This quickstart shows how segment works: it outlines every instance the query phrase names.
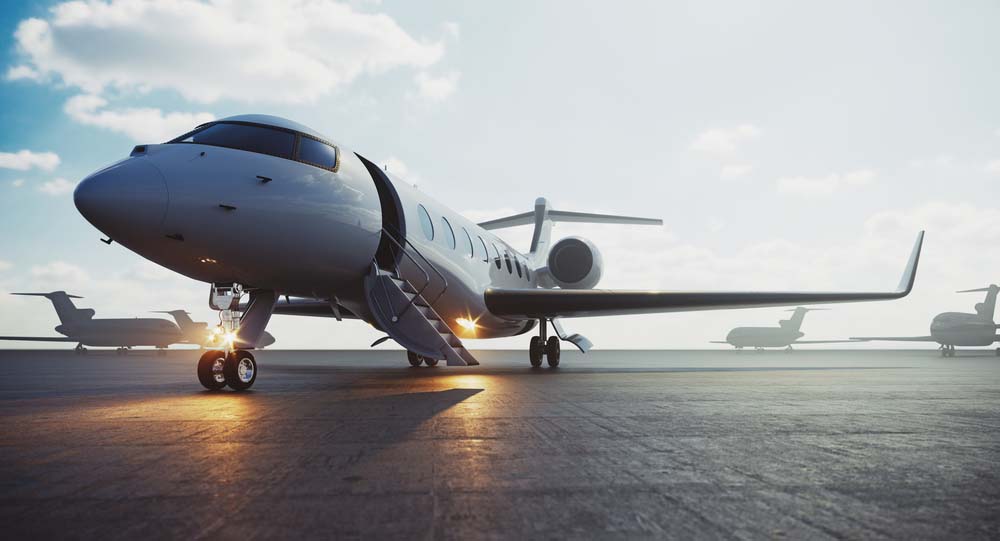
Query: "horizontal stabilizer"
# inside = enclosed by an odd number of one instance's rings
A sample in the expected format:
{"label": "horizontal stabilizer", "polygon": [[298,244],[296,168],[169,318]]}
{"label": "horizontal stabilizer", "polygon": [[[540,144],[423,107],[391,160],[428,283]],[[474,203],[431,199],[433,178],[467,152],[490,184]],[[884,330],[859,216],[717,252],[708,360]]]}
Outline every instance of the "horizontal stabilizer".
{"label": "horizontal stabilizer", "polygon": [[725,292],[637,291],[542,289],[488,289],[484,295],[487,308],[495,315],[521,318],[556,317],[580,317],[708,310],[811,304],[822,304],[887,300],[902,298],[909,294],[914,283],[924,235],[922,231],[918,236],[905,269],[896,290],[881,292],[747,292],[731,291]]}
{"label": "horizontal stabilizer", "polygon": [[66,293],[61,291],[57,291],[55,292],[44,293],[36,292],[21,292],[11,293],[11,295],[26,296],[34,296],[49,297],[57,295],[62,294],[69,298],[78,299],[82,299],[83,297]]}
{"label": "horizontal stabilizer", "polygon": [[[637,217],[553,210],[547,210],[547,218],[553,222],[567,222],[605,224],[642,225],[663,225],[662,219],[657,219]],[[535,212],[528,212],[484,222],[477,225],[488,230],[493,230],[525,225],[531,225],[535,223]]]}
{"label": "horizontal stabilizer", "polygon": [[803,344],[822,344],[845,343],[856,343],[860,341],[856,339],[842,339],[840,340],[798,340],[792,343],[796,345]]}

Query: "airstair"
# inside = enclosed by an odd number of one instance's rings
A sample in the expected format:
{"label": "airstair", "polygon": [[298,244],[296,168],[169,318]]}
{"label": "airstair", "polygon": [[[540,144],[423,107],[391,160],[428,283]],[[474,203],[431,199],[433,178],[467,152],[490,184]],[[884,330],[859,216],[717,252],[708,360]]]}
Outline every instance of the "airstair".
{"label": "airstair", "polygon": [[371,272],[366,276],[364,286],[369,305],[379,327],[404,348],[419,355],[434,359],[445,359],[449,366],[479,365],[478,361],[464,346],[460,339],[450,330],[433,306],[448,288],[447,281],[443,274],[408,241],[402,243],[384,229],[383,234],[392,242],[422,278],[415,284],[403,277],[397,264],[391,269],[384,269],[373,259]]}

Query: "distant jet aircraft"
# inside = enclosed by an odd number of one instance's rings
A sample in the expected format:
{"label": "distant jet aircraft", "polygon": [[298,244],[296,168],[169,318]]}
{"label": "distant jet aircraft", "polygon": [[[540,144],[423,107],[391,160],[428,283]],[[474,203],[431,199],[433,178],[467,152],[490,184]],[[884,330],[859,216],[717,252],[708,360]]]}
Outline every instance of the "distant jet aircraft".
{"label": "distant jet aircraft", "polygon": [[[989,346],[1000,339],[996,332],[999,327],[994,320],[995,307],[1000,286],[991,285],[985,288],[958,291],[958,293],[987,292],[984,301],[975,305],[976,314],[950,312],[940,313],[931,322],[929,336],[896,337],[857,337],[852,339],[856,340],[873,341],[932,342],[939,343],[942,357],[955,357],[956,346],[970,347]],[[995,352],[1000,357],[1000,347]]]}
{"label": "distant jet aircraft", "polygon": [[[154,311],[154,313],[164,313],[172,316],[180,329],[185,343],[197,344],[207,348],[220,347],[224,346],[223,330],[217,326],[211,326],[206,322],[196,322],[191,319],[188,312],[184,310],[171,310],[169,311]],[[274,337],[265,330],[257,347],[262,349],[275,343]]]}
{"label": "distant jet aircraft", "polygon": [[0,340],[53,342],[77,342],[76,352],[81,353],[87,350],[85,346],[100,347],[116,347],[118,352],[124,354],[129,348],[137,346],[150,346],[160,349],[165,349],[171,344],[181,342],[183,338],[181,331],[174,323],[163,319],[155,318],[111,319],[94,319],[95,311],[89,308],[83,309],[76,308],[71,299],[78,299],[83,297],[70,295],[62,290],[49,293],[13,293],[14,295],[39,296],[49,299],[54,306],[61,323],[54,330],[64,336],[46,337],[0,336]]}
{"label": "distant jet aircraft", "polygon": [[[301,124],[273,116],[243,115],[206,123],[166,143],[136,146],[128,157],[85,178],[74,191],[75,206],[88,221],[115,241],[148,259],[191,278],[210,284],[210,304],[236,335],[231,350],[206,352],[198,362],[199,381],[208,389],[249,389],[258,373],[253,353],[272,313],[363,319],[406,348],[410,364],[478,365],[460,339],[507,337],[537,331],[530,341],[528,355],[531,366],[560,364],[560,341],[568,341],[585,352],[592,344],[584,336],[564,332],[560,318],[897,299],[908,294],[913,286],[924,233],[919,234],[898,287],[892,291],[847,293],[627,291],[595,290],[603,271],[603,259],[593,242],[573,236],[549,244],[554,222],[662,225],[662,220],[553,210],[545,199],[537,199],[533,211],[476,224],[363,157]],[[492,232],[523,225],[535,227],[529,251],[522,254]],[[516,141],[509,148],[496,148],[498,160],[516,160]],[[250,293],[246,312],[238,312],[243,293]],[[613,166],[605,174],[614,178]]]}
{"label": "distant jet aircraft", "polygon": [[800,330],[805,314],[810,311],[826,310],[822,308],[812,308],[798,307],[789,311],[794,312],[789,320],[781,320],[778,327],[740,327],[732,329],[728,334],[725,341],[714,341],[710,343],[731,344],[737,349],[752,347],[757,350],[762,350],[766,348],[785,348],[790,351],[793,345],[840,343],[850,342],[854,340],[798,340],[805,335]]}

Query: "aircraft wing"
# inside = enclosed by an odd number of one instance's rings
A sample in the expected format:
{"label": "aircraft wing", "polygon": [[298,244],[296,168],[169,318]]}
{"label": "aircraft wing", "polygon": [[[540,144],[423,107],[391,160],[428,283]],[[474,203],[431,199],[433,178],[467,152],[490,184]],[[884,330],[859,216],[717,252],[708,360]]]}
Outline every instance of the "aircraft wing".
{"label": "aircraft wing", "polygon": [[0,336],[0,340],[19,341],[53,342],[79,342],[79,340],[67,337],[32,337],[10,336]]}
{"label": "aircraft wing", "polygon": [[843,343],[856,343],[862,340],[858,339],[849,339],[845,340],[800,340],[793,342],[794,345],[805,344],[820,344]]}
{"label": "aircraft wing", "polygon": [[852,340],[859,341],[888,341],[911,342],[934,342],[938,341],[931,336],[915,336],[913,337],[852,337]]}
{"label": "aircraft wing", "polygon": [[[288,315],[301,316],[324,317],[334,318],[337,317],[330,302],[323,300],[295,297],[286,298],[282,297],[275,305],[272,313],[276,315]],[[340,305],[339,310],[341,319],[358,319],[355,315],[345,308]]]}
{"label": "aircraft wing", "polygon": [[537,289],[488,289],[485,293],[485,303],[490,312],[496,315],[523,318],[554,317],[581,317],[744,308],[773,306],[859,302],[898,299],[906,296],[912,290],[920,255],[924,233],[920,231],[898,286],[894,291],[876,292],[720,292],[713,291],[695,292],[665,291]]}

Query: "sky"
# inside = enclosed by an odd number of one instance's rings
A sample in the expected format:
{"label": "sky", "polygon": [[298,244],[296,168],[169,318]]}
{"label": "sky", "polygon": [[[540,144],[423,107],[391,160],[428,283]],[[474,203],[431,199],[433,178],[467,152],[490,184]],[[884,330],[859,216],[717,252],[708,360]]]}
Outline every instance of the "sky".
{"label": "sky", "polygon": [[[73,207],[72,189],[89,173],[126,155],[135,144],[161,142],[207,120],[249,112],[290,117],[381,163],[441,202],[479,221],[532,209],[534,198],[545,195],[557,209],[663,217],[664,227],[559,224],[553,238],[578,234],[592,239],[605,257],[603,288],[695,290],[881,290],[895,287],[917,231],[928,231],[915,291],[903,301],[842,306],[808,315],[802,330],[812,339],[871,334],[926,335],[931,317],[942,311],[971,311],[980,295],[954,292],[999,282],[1000,197],[1000,31],[1000,4],[993,1],[941,2],[674,2],[518,1],[502,2],[132,0],[3,3],[0,23],[0,335],[51,335],[58,319],[44,299],[8,296],[5,292],[67,290],[103,317],[147,317],[151,310],[186,308],[199,320],[216,320],[207,306],[207,286],[165,270],[118,245],[107,246]],[[739,325],[772,325],[789,314],[763,309],[569,320],[564,326],[591,339],[598,348],[702,348]],[[280,316],[268,328],[285,348],[365,348],[381,334],[363,323]],[[471,348],[525,348],[526,337],[468,342]],[[510,242],[527,249],[531,232],[525,227],[502,232]]]}

